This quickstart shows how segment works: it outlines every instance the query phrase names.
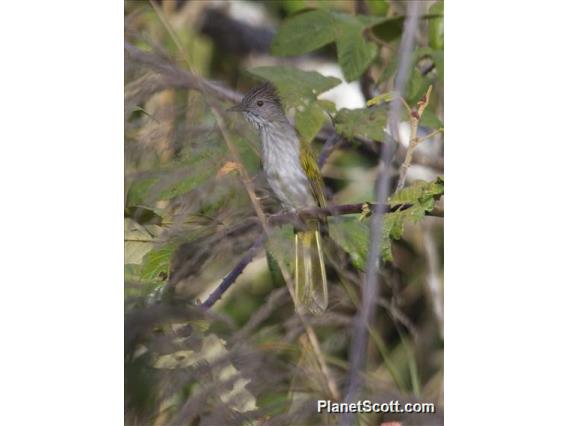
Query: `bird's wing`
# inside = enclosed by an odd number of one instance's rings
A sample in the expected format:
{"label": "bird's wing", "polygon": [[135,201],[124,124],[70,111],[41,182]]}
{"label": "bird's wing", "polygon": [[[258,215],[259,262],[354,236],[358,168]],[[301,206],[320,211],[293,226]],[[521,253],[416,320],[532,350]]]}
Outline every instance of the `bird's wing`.
{"label": "bird's wing", "polygon": [[326,202],[324,192],[324,182],[316,160],[309,143],[302,138],[300,138],[300,162],[309,180],[312,193],[319,207],[326,207]]}

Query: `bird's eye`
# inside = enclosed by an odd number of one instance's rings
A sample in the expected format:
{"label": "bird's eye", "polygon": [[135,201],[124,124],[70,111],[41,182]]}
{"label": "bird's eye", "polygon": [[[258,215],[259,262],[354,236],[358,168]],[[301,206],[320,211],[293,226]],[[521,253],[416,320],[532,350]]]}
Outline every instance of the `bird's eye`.
{"label": "bird's eye", "polygon": [[263,106],[264,102],[262,100],[258,100],[260,101],[257,101],[257,105],[260,107]]}

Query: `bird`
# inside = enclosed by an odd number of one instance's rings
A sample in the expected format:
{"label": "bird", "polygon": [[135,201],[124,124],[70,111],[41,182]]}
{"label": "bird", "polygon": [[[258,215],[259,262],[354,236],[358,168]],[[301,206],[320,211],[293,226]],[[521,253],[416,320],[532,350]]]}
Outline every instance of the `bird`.
{"label": "bird", "polygon": [[[285,210],[295,212],[306,208],[326,206],[323,179],[308,141],[300,137],[293,125],[287,119],[281,99],[275,86],[267,82],[248,91],[239,103],[227,110],[242,113],[248,122],[255,128],[261,139],[262,165],[269,185]],[[328,289],[322,245],[322,229],[326,224],[324,219],[306,218],[302,227],[296,226],[294,230],[295,258],[295,298],[297,312],[319,315],[326,310],[328,302]]]}

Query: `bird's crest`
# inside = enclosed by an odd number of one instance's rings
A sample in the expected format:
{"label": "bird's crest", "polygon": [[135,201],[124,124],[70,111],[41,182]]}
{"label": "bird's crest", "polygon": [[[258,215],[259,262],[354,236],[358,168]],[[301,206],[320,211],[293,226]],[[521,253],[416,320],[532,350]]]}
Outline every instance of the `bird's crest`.
{"label": "bird's crest", "polygon": [[242,103],[246,104],[253,100],[257,98],[266,98],[271,100],[281,105],[281,100],[277,89],[271,82],[266,82],[261,85],[257,87],[250,90],[245,96]]}

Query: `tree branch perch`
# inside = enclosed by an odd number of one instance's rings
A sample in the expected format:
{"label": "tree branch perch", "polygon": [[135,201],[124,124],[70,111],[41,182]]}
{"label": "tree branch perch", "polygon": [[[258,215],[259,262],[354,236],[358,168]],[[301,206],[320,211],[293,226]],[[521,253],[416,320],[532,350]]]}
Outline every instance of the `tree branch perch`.
{"label": "tree branch perch", "polygon": [[[298,227],[304,226],[303,220],[310,218],[321,218],[331,216],[336,216],[354,214],[361,214],[365,212],[370,212],[374,213],[380,210],[388,212],[404,210],[412,206],[410,204],[393,206],[387,205],[380,206],[374,203],[357,203],[353,204],[349,204],[330,206],[322,208],[309,208],[300,210],[296,212],[288,212],[273,214],[266,219],[269,226],[280,226],[291,223]],[[252,246],[245,254],[233,269],[233,270],[226,275],[218,286],[208,297],[206,301],[201,304],[202,307],[208,309],[216,303],[236,280],[261,249],[267,238],[266,233],[261,233],[257,238]],[[443,209],[436,208],[426,214],[433,217],[443,217]]]}

